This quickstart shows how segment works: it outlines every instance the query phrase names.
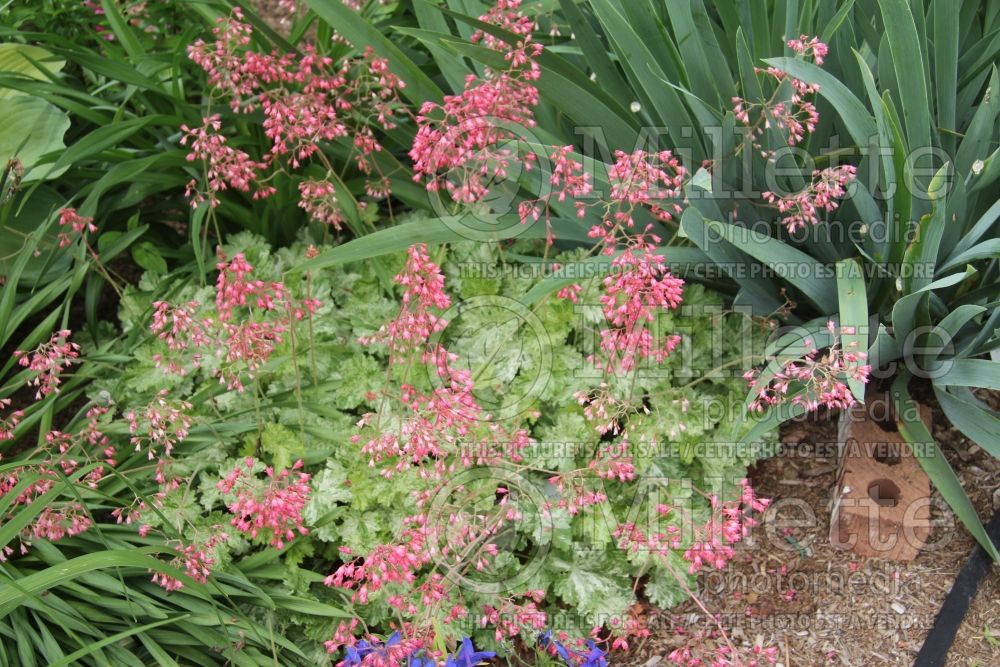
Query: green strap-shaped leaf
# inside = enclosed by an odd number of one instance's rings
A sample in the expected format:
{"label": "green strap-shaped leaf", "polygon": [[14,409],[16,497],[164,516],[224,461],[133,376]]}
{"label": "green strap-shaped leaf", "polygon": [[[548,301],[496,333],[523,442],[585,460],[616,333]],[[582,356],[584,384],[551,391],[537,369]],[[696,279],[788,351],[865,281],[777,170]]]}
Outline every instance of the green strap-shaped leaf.
{"label": "green strap-shaped leaf", "polygon": [[[17,43],[2,43],[0,47],[0,72],[17,74],[43,81],[49,80],[49,75],[61,71],[65,64],[65,60],[55,58],[53,53],[37,46]],[[0,91],[0,99],[8,95],[8,91]]]}
{"label": "green strap-shaped leaf", "polygon": [[424,71],[409,58],[376,27],[355,11],[346,6],[341,0],[306,0],[306,4],[324,21],[359,49],[370,46],[376,54],[388,59],[390,70],[404,81],[406,85],[402,93],[414,104],[419,105],[427,101],[442,101],[443,93]]}
{"label": "green strap-shaped leaf", "polygon": [[[632,150],[641,127],[638,117],[627,110],[622,100],[616,99],[559,55],[547,49],[536,59],[543,71],[543,78],[539,82],[539,91],[542,97],[582,127],[594,133],[595,139],[606,141],[608,146]],[[512,34],[496,26],[450,10],[442,8],[442,12],[458,21],[505,40],[517,39]],[[485,64],[497,65],[497,53],[484,47],[463,42],[455,42],[450,45],[458,52]]]}
{"label": "green strap-shaped leaf", "polygon": [[930,364],[941,356],[962,356],[963,352],[955,348],[954,344],[961,329],[974,318],[988,310],[984,307],[970,304],[965,304],[959,306],[940,321],[932,330],[929,339],[934,350],[925,354],[923,358],[925,362],[922,368],[930,368]]}
{"label": "green strap-shaped leaf", "polygon": [[117,3],[112,0],[101,0],[103,12],[109,23],[117,41],[122,44],[130,59],[134,61],[140,59],[145,55],[145,51],[131,27],[122,14]]}
{"label": "green strap-shaped leaf", "polygon": [[991,389],[1000,389],[1000,362],[982,359],[959,359],[947,362],[946,371],[934,378],[935,384]]}
{"label": "green strap-shaped leaf", "polygon": [[[442,73],[454,92],[462,90],[465,84],[465,77],[471,72],[465,63],[455,58],[446,50],[439,45],[427,42],[427,47]],[[449,31],[448,23],[438,8],[426,0],[414,0],[413,8],[419,24],[422,30],[446,35]],[[398,30],[402,28],[393,26]]]}
{"label": "green strap-shaped leaf", "polygon": [[928,194],[931,200],[932,211],[919,221],[914,238],[904,254],[903,263],[901,268],[904,282],[904,294],[921,289],[929,284],[934,276],[938,253],[945,228],[946,205],[941,196],[946,187],[946,181],[951,169],[950,163],[946,163],[938,171],[928,186]]}
{"label": "green strap-shaped leaf", "polygon": [[273,594],[271,598],[278,609],[283,609],[294,613],[320,617],[335,618],[351,618],[352,614],[340,608],[314,600],[290,595]]}
{"label": "green strap-shaped leaf", "polygon": [[910,151],[931,147],[930,102],[927,87],[927,77],[923,67],[924,59],[916,24],[908,0],[878,0],[882,15],[900,93],[908,147]]}
{"label": "green strap-shaped leaf", "polygon": [[868,146],[871,137],[878,132],[872,117],[862,103],[847,86],[831,74],[817,66],[799,59],[783,57],[765,59],[766,63],[785,71],[797,79],[820,86],[819,95],[827,99],[840,116],[847,130],[858,146]]}
{"label": "green strap-shaped leaf", "polygon": [[968,250],[985,234],[992,228],[1000,217],[1000,198],[990,206],[990,207],[976,222],[970,231],[963,235],[956,245],[946,264],[951,264],[953,257]]}
{"label": "green strap-shaped leaf", "polygon": [[[763,304],[761,314],[770,314],[781,306],[782,301],[778,296],[778,287],[771,282],[754,274],[754,259],[736,247],[710,235],[705,217],[694,205],[684,210],[681,217],[679,235],[688,238],[708,256],[712,259],[724,274],[739,282],[742,295],[746,296],[740,303]],[[687,189],[693,196],[695,205],[704,205],[708,208],[715,207],[715,213],[719,213],[715,200],[701,195],[705,190],[695,187]]]}
{"label": "green strap-shaped leaf", "polygon": [[919,411],[910,396],[906,385],[912,376],[907,372],[903,372],[894,383],[892,390],[898,420],[899,432],[911,446],[914,455],[932,482],[955,513],[977,541],[996,562],[1000,563],[1000,554],[986,532],[966,492],[926,426],[919,417]]}
{"label": "green strap-shaped leaf", "polygon": [[813,321],[784,334],[775,341],[769,342],[764,352],[767,363],[754,380],[754,384],[744,400],[744,405],[747,409],[758,395],[760,388],[767,387],[779,372],[781,372],[787,362],[803,358],[809,351],[827,347],[834,342],[826,326],[826,320],[822,318]]}
{"label": "green strap-shaped leaf", "polygon": [[939,273],[944,273],[970,263],[986,259],[994,259],[1000,257],[1000,239],[993,238],[980,243],[957,255],[948,259],[939,269]]}
{"label": "green strap-shaped leaf", "polygon": [[582,54],[591,70],[596,74],[598,84],[614,96],[620,99],[626,99],[631,95],[631,90],[618,68],[612,61],[606,47],[592,25],[575,0],[558,0],[564,16],[569,23],[576,41],[580,44]]}
{"label": "green strap-shaped leaf", "polygon": [[101,648],[118,642],[129,637],[164,625],[173,624],[190,616],[189,614],[182,614],[143,625],[130,628],[104,638],[78,650],[58,660],[51,662],[49,667],[62,667],[75,664],[82,658],[91,654]]}
{"label": "green strap-shaped leaf", "polygon": [[714,33],[701,0],[676,0],[666,3],[666,9],[679,51],[687,72],[688,83],[693,93],[717,106],[726,104],[735,93],[735,88],[727,62],[721,52],[715,39]]}
{"label": "green strap-shaped leaf", "polygon": [[952,133],[958,131],[956,120],[956,104],[958,79],[959,35],[959,14],[953,0],[933,0],[933,5],[931,9],[934,29],[934,56],[935,88],[937,103],[937,119],[938,127],[945,131],[940,134],[943,147],[948,154],[954,154],[955,137]]}
{"label": "green strap-shaped leaf", "polygon": [[801,291],[823,312],[833,312],[837,302],[837,287],[829,274],[829,267],[823,265],[814,258],[799,250],[779,240],[755,230],[738,227],[728,223],[706,220],[705,225],[719,237],[724,239],[773,269],[776,274],[787,280]]}
{"label": "green strap-shaped leaf", "polygon": [[[516,215],[491,216],[474,216],[469,214],[457,216],[420,220],[377,231],[326,251],[298,267],[295,271],[312,271],[336,265],[360,261],[404,250],[417,243],[425,243],[431,245],[468,240],[488,240],[518,237],[525,238],[545,238],[546,232],[544,219],[524,226],[519,223]],[[550,221],[557,238],[580,241],[586,243],[591,241],[577,220],[565,220],[559,219]]]}
{"label": "green strap-shaped leaf", "polygon": [[1000,458],[1000,420],[994,412],[984,405],[966,388],[950,388],[935,382],[933,387],[935,395],[945,414],[954,425],[978,445],[994,457]]}
{"label": "green strap-shaped leaf", "polygon": [[985,158],[995,145],[995,129],[997,118],[1000,113],[1000,79],[995,64],[982,99],[968,127],[960,144],[955,160],[957,172],[964,175],[969,173],[975,160]]}
{"label": "green strap-shaped leaf", "polygon": [[839,29],[844,23],[855,4],[855,0],[848,0],[842,4],[838,10],[825,26],[820,35],[820,40],[825,43],[829,44]]}
{"label": "green strap-shaped leaf", "polygon": [[74,580],[82,575],[93,571],[116,567],[131,567],[165,573],[184,582],[188,592],[202,591],[204,586],[199,584],[179,570],[141,550],[130,549],[126,550],[111,550],[87,554],[62,562],[21,578],[0,588],[0,619],[8,614],[30,596]]}
{"label": "green strap-shaped leaf", "polygon": [[806,410],[802,404],[794,404],[790,402],[794,397],[788,396],[786,402],[773,407],[758,419],[747,419],[747,430],[740,438],[740,444],[759,442],[764,436],[778,428],[781,424],[805,414]]}
{"label": "green strap-shaped leaf", "polygon": [[[667,76],[651,52],[649,43],[638,35],[633,25],[614,3],[608,0],[596,0],[590,4],[619,59],[620,64],[632,80],[633,90],[631,98],[624,100],[629,103],[633,101],[642,102],[651,106],[647,111],[653,119],[666,124],[672,132],[677,132],[678,128],[691,126],[692,122],[684,104],[673,88],[662,83]],[[632,11],[645,7],[644,3],[638,2]],[[645,99],[634,99],[640,94]],[[703,149],[697,141],[698,149]]]}
{"label": "green strap-shaped leaf", "polygon": [[950,275],[935,281],[924,287],[899,299],[892,308],[892,315],[893,335],[900,344],[904,343],[917,326],[917,311],[925,302],[932,290],[950,287],[959,283],[977,272],[971,265],[964,273]]}
{"label": "green strap-shaped leaf", "polygon": [[[855,259],[837,261],[836,269],[838,300],[841,327],[853,329],[854,333],[841,334],[841,338],[844,350],[862,352],[868,349],[868,304],[864,276],[861,267]],[[861,381],[852,377],[848,379],[848,384],[855,398],[860,402],[865,401],[865,387]],[[859,360],[853,365],[860,366],[865,362]]]}

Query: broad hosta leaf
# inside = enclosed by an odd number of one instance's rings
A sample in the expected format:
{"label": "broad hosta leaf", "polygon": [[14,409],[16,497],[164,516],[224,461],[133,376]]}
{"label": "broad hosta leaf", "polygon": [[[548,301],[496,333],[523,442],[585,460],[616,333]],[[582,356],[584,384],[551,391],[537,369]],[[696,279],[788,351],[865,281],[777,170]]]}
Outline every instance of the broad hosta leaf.
{"label": "broad hosta leaf", "polygon": [[[4,123],[0,128],[0,165],[6,164],[12,157],[17,157],[25,167],[24,181],[37,180],[44,170],[34,168],[41,155],[66,147],[61,140],[70,124],[67,114],[45,100],[27,95],[12,88],[0,87],[0,102],[3,106]],[[43,81],[62,70],[66,62],[45,49],[29,45],[8,43],[0,45],[0,73],[17,75]],[[50,176],[58,176],[59,170]]]}
{"label": "broad hosta leaf", "polygon": [[[13,43],[0,44],[0,72],[20,75],[38,80],[47,81],[48,77],[46,73],[53,74],[62,70],[65,64],[65,60],[59,59],[49,51],[40,47],[30,45]],[[0,89],[0,100],[18,93],[8,89]]]}
{"label": "broad hosta leaf", "polygon": [[60,172],[49,172],[48,167],[38,164],[42,156],[65,148],[63,137],[71,124],[67,114],[48,102],[39,98],[18,94],[3,99],[4,121],[0,129],[0,164],[5,164],[12,158],[18,158],[25,167],[24,182],[36,180],[45,176],[52,177],[58,176]]}

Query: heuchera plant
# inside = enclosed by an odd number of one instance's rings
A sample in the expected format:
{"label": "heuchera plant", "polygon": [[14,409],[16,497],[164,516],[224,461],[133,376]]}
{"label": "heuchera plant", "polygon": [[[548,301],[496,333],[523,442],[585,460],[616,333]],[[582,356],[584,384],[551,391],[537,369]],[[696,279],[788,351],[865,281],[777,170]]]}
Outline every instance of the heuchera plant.
{"label": "heuchera plant", "polygon": [[300,205],[313,219],[339,229],[344,222],[334,186],[335,169],[318,145],[347,137],[353,148],[351,155],[359,171],[365,175],[366,191],[373,200],[389,196],[391,184],[373,156],[383,149],[373,127],[384,133],[395,129],[400,118],[411,114],[398,95],[406,84],[388,70],[387,61],[368,48],[360,56],[335,63],[332,58],[317,54],[313,46],[305,45],[303,55],[256,52],[251,46],[253,30],[238,7],[230,17],[220,20],[211,43],[198,40],[188,48],[189,57],[206,71],[214,99],[227,100],[232,112],[246,115],[258,112],[263,115],[262,128],[271,145],[263,155],[255,157],[232,145],[224,133],[221,114],[206,114],[201,127],[183,126],[181,143],[192,149],[187,159],[204,164],[204,178],[190,181],[187,189],[194,207],[206,202],[213,207],[219,205],[218,192],[230,189],[251,193],[254,198],[267,198],[276,192],[272,181],[277,173],[298,170],[314,158],[326,171],[324,178],[305,177],[299,181]]}
{"label": "heuchera plant", "polygon": [[[707,416],[698,393],[667,376],[647,376],[645,364],[682,368],[676,355],[650,358],[626,374],[605,373],[598,336],[591,351],[581,333],[604,319],[601,279],[581,282],[580,304],[593,303],[591,319],[581,319],[570,301],[554,301],[546,312],[545,345],[564,368],[524,413],[495,417],[483,370],[465,363],[481,348],[475,337],[510,325],[497,308],[470,319],[451,307],[479,296],[515,300],[537,283],[537,278],[462,278],[461,267],[474,259],[498,267],[500,248],[469,243],[436,252],[418,244],[399,259],[400,305],[381,294],[374,266],[317,274],[289,289],[281,273],[316,254],[302,245],[272,257],[258,242],[239,237],[221,254],[215,286],[188,287],[173,296],[179,307],[130,287],[122,305],[129,327],[144,327],[153,334],[122,379],[97,385],[110,396],[128,396],[127,403],[93,413],[93,424],[77,434],[52,436],[71,455],[97,449],[102,465],[118,466],[121,458],[104,432],[126,433],[138,454],[121,473],[153,484],[113,514],[150,540],[158,535],[172,552],[163,556],[180,574],[151,570],[150,578],[169,592],[208,582],[246,549],[282,549],[296,594],[335,602],[343,592],[354,601],[355,619],[308,626],[308,640],[324,642],[344,664],[440,663],[464,664],[483,651],[447,649],[466,636],[493,653],[552,630],[553,641],[537,647],[576,664],[601,665],[605,652],[647,632],[640,618],[629,616],[635,575],[654,573],[646,593],[664,605],[693,592],[693,572],[723,566],[763,505],[745,484],[715,490],[712,477],[738,480],[747,458],[701,460],[675,443],[663,451],[652,447],[669,427],[677,444],[711,437],[732,441],[731,427]],[[668,471],[670,492],[649,495],[657,525],[626,518],[646,474]],[[511,590],[483,590],[480,580],[513,580],[524,565],[516,555],[524,549],[539,551],[536,573]],[[708,332],[711,302],[700,287],[687,287],[685,297],[700,323],[687,328]],[[630,408],[611,417],[587,418],[593,400],[573,397],[580,393]],[[739,403],[742,383],[722,378],[698,381]],[[538,357],[515,360],[513,388],[539,372]],[[265,334],[266,345],[245,347],[234,328],[281,332],[280,340]],[[296,573],[329,568],[329,594],[313,588]],[[586,545],[567,539],[606,517],[614,517]],[[81,530],[78,507],[62,509],[63,530]],[[529,331],[516,329],[505,336],[523,348],[538,344]],[[655,312],[660,326],[682,316],[666,305]],[[587,616],[618,615],[620,624],[595,627]],[[610,419],[614,437],[605,441],[597,428]],[[59,536],[47,514],[37,528]],[[630,391],[652,397],[644,410]],[[321,415],[310,413],[317,401],[329,403]],[[564,452],[550,448],[559,443],[577,443]],[[711,358],[704,338],[695,347]],[[574,261],[576,253],[555,260]]]}
{"label": "heuchera plant", "polygon": [[[48,433],[39,478],[7,471],[1,485],[22,506],[52,489],[55,466],[97,488],[119,457],[106,432],[117,425],[149,462],[153,489],[112,514],[144,537],[160,533],[177,576],[153,569],[152,581],[170,592],[208,580],[234,554],[251,548],[287,550],[289,567],[326,567],[327,599],[348,598],[357,617],[312,632],[343,665],[474,664],[495,652],[476,650],[469,635],[508,650],[524,639],[573,666],[604,666],[606,651],[650,632],[630,610],[638,573],[654,572],[646,594],[661,604],[692,594],[697,573],[725,567],[767,503],[739,475],[751,453],[715,467],[680,446],[659,457],[648,453],[666,436],[681,442],[688,427],[700,433],[729,425],[698,425],[687,390],[704,379],[681,385],[647,371],[668,369],[683,338],[669,326],[704,295],[670,272],[655,223],[670,223],[684,210],[689,171],[671,151],[616,151],[606,170],[607,193],[595,195],[594,180],[569,146],[547,146],[550,189],[518,204],[520,223],[546,222],[546,259],[555,240],[550,224],[553,208],[569,206],[588,226],[593,248],[568,254],[569,262],[597,254],[611,266],[607,277],[566,285],[539,316],[562,365],[591,371],[539,396],[521,412],[497,414],[484,398],[494,390],[473,366],[475,353],[457,332],[474,326],[456,305],[476,295],[517,299],[532,285],[496,283],[484,292],[443,265],[447,254],[419,243],[410,247],[395,280],[402,302],[394,306],[374,289],[361,296],[348,294],[312,275],[291,289],[274,266],[259,266],[245,238],[219,251],[215,287],[149,303],[150,364],[163,374],[152,391],[92,409],[78,434]],[[371,49],[337,63],[307,47],[301,55],[255,51],[250,26],[237,9],[215,29],[214,43],[196,42],[188,51],[232,114],[257,114],[270,147],[259,156],[236,147],[222,114],[207,110],[202,126],[181,128],[190,161],[203,164],[204,175],[187,185],[193,206],[218,207],[220,192],[233,189],[261,198],[274,195],[273,177],[318,161],[326,175],[298,180],[299,205],[315,219],[338,230],[345,222],[334,170],[321,147],[345,139],[372,200],[389,196],[389,180],[379,171],[380,133],[411,116],[398,96],[405,85]],[[470,39],[501,56],[505,65],[468,78],[461,93],[419,109],[411,152],[417,181],[463,205],[479,205],[514,166],[541,169],[522,132],[535,124],[542,47],[532,36],[537,27],[517,0],[500,0],[478,20],[513,35],[511,41],[478,29]],[[746,379],[759,384],[758,406],[780,402],[794,383],[806,390],[795,398],[808,408],[850,405],[844,379],[867,380],[863,351],[835,344],[823,353],[814,347],[767,378],[751,373]],[[364,390],[336,396],[339,437],[326,468],[306,473],[309,462],[306,396],[323,401],[318,339],[351,350],[324,364],[342,380],[367,381]],[[816,110],[806,98],[817,89],[770,69],[765,72],[795,90],[790,101],[756,104],[734,99],[736,118],[757,132],[776,126],[793,146],[816,125]],[[817,222],[819,210],[833,210],[855,173],[846,167],[814,173],[812,183],[792,198],[763,193],[790,230]],[[79,353],[67,330],[20,357],[40,398],[54,392]],[[239,451],[227,440],[206,462],[180,456],[199,417],[207,427],[226,414],[255,416]],[[56,540],[85,532],[93,521],[79,502],[66,501],[42,511],[20,534],[22,551],[38,538]],[[718,647],[711,657],[695,645],[670,654],[677,664],[765,664],[777,659],[773,647],[739,646],[717,625]],[[390,522],[359,538],[363,494],[393,489],[403,501]],[[614,516],[593,556],[577,552],[574,538],[588,520]],[[96,231],[91,221],[66,208],[60,216],[62,246]],[[517,578],[528,547],[550,548],[560,538],[559,562],[541,562],[539,573]],[[548,456],[538,450],[554,432],[582,445],[570,455]],[[787,42],[794,51],[821,64],[826,45],[805,37]],[[656,521],[617,520],[634,491]],[[520,380],[538,369],[537,360],[515,362],[507,375]],[[561,603],[580,612],[569,628],[554,628]],[[22,416],[15,410],[0,420],[0,439],[8,438]],[[336,318],[351,297],[360,323]],[[659,503],[644,475],[670,490]],[[590,303],[596,308],[589,321],[568,323]],[[498,264],[501,247],[484,243],[490,264]],[[299,248],[288,264],[316,255],[314,248]],[[343,460],[361,457],[364,465],[345,474]],[[193,520],[194,501],[210,514]],[[593,346],[584,342],[587,329],[597,329]],[[608,611],[615,621],[593,620]]]}
{"label": "heuchera plant", "polygon": [[[428,468],[423,478],[439,485],[420,492],[418,507],[439,496],[445,478],[462,468],[497,465],[502,461],[464,455],[460,443],[475,444],[476,452],[491,451],[506,442],[507,463],[520,464],[529,442],[525,431],[501,427],[474,399],[474,379],[454,367],[456,356],[434,341],[433,335],[448,326],[435,312],[451,305],[438,269],[423,246],[415,246],[397,282],[405,288],[401,313],[367,342],[385,342],[391,350],[390,363],[432,365],[441,385],[428,396],[405,384],[385,400],[398,402],[399,408],[364,416],[359,424],[375,433],[362,448],[374,465],[389,465],[387,476],[418,464]],[[601,302],[606,327],[600,330],[599,351],[588,358],[609,377],[633,373],[640,361],[662,362],[679,342],[679,336],[655,334],[650,326],[658,312],[680,306],[683,282],[671,275],[655,248],[660,241],[649,226],[636,230],[633,214],[638,208],[665,222],[682,209],[676,202],[687,173],[670,151],[618,153],[608,173],[610,190],[608,202],[573,202],[582,217],[586,208],[601,207],[601,220],[588,234],[612,260],[613,274],[604,280]],[[518,128],[532,127],[540,70],[535,60],[543,48],[531,39],[535,23],[519,13],[520,0],[500,0],[481,20],[518,36],[513,44],[480,30],[471,39],[503,54],[508,69],[489,69],[484,77],[468,77],[463,94],[447,97],[442,107],[428,102],[417,117],[419,131],[412,153],[418,176],[432,193],[444,187],[457,203],[475,203],[489,195],[488,183],[507,174],[516,159],[531,170],[534,153],[518,153]],[[340,567],[325,583],[354,590],[353,600],[364,604],[381,592],[415,638],[430,642],[435,634],[432,619],[441,613],[449,623],[474,613],[462,599],[460,587],[433,570],[443,561],[484,571],[501,552],[490,539],[509,523],[524,520],[503,486],[498,488],[496,509],[487,517],[450,507],[447,547],[437,550],[439,528],[424,512],[404,519],[403,540],[382,546]],[[735,553],[731,545],[743,538],[754,520],[743,513],[766,508],[743,479],[741,498],[729,504],[709,495],[713,517],[683,555],[691,575],[706,565],[721,569]],[[602,385],[598,392],[577,392],[577,398],[599,433],[620,436],[618,446],[604,448],[583,473],[627,483],[635,478],[629,450],[629,414],[641,409]],[[486,606],[480,624],[495,627],[496,640],[544,628],[543,590],[525,590]],[[553,148],[552,193],[520,205],[522,223],[548,215],[549,200],[590,195],[589,179],[567,148]],[[669,565],[671,551],[681,549],[681,538],[667,534],[646,535],[632,524],[622,524],[613,534],[621,547],[663,556]],[[582,473],[569,470],[548,479],[561,498],[545,507],[578,510],[608,501],[604,493],[573,493],[577,486],[566,483]],[[829,189],[826,176],[797,202],[803,207],[833,206],[831,199],[844,191]],[[801,140],[801,125],[781,107],[765,110],[781,118],[791,144]],[[334,651],[357,641],[343,626],[327,649]],[[797,47],[821,61],[826,47],[813,39]],[[581,286],[565,287],[561,295],[576,302]],[[562,656],[574,665],[586,660],[582,653],[571,655],[563,650]],[[616,632],[643,634],[640,628],[621,626]],[[676,510],[665,505],[656,508],[667,517]],[[403,414],[387,425],[386,414]],[[725,652],[736,652],[727,637]],[[806,111],[812,106],[795,99]]]}
{"label": "heuchera plant", "polygon": [[[368,605],[377,597],[402,623],[402,638],[379,646],[376,636],[356,637],[356,623],[341,624],[326,650],[346,650],[363,664],[381,664],[404,655],[441,656],[435,644],[439,624],[475,618],[500,641],[546,628],[545,589],[514,590],[476,608],[466,597],[461,579],[469,571],[503,570],[503,553],[495,538],[526,520],[506,486],[496,486],[497,504],[488,512],[460,501],[449,505],[446,527],[430,513],[457,472],[511,465],[532,471],[523,454],[531,444],[530,433],[516,420],[497,420],[476,398],[475,377],[439,339],[449,323],[442,314],[452,305],[441,270],[423,244],[410,248],[406,265],[395,281],[403,288],[403,304],[397,316],[360,342],[386,346],[389,366],[388,384],[372,393],[378,409],[361,416],[354,442],[387,479],[416,468],[422,485],[413,491],[418,512],[404,518],[395,539],[358,555],[343,547],[344,563],[325,580],[327,585],[350,590],[355,604]],[[546,474],[556,498],[543,504],[542,515],[558,510],[573,514],[608,503],[608,496],[579,482],[589,476],[628,484],[636,479],[631,453],[632,417],[646,410],[643,399],[620,390],[643,364],[662,364],[681,339],[652,326],[660,313],[680,307],[684,282],[672,276],[657,248],[661,241],[652,224],[636,225],[636,212],[665,223],[681,212],[687,171],[670,151],[617,151],[607,173],[607,200],[592,197],[592,180],[568,147],[551,147],[550,192],[518,206],[522,223],[549,218],[552,204],[570,201],[581,218],[596,211],[599,220],[588,233],[613,266],[599,297],[603,318],[598,347],[587,358],[605,377],[597,387],[575,392],[575,398],[597,434],[616,438],[582,468]],[[273,149],[258,162],[226,145],[218,118],[207,119],[204,129],[186,130],[193,158],[206,161],[209,202],[216,202],[212,193],[230,186],[265,197],[272,191],[257,174],[284,155],[291,168],[320,153],[318,143],[353,134],[361,172],[372,173],[366,155],[381,149],[366,125],[347,126],[340,118],[367,79],[377,82],[374,114],[391,129],[402,82],[388,74],[386,63],[367,52],[360,61],[364,76],[351,81],[354,64],[341,66],[338,78],[322,74],[334,64],[310,51],[301,59],[246,50],[251,32],[238,14],[218,28],[216,45],[196,44],[190,52],[237,112],[261,108]],[[506,67],[467,77],[463,92],[421,107],[411,154],[417,179],[432,193],[443,189],[458,204],[475,204],[488,197],[492,181],[504,178],[515,163],[531,171],[537,158],[524,149],[523,128],[534,127],[542,46],[533,40],[534,21],[520,13],[520,0],[499,0],[480,20],[516,36],[512,42],[478,29],[471,40],[501,54]],[[675,524],[665,532],[647,533],[630,522],[614,528],[618,547],[658,559],[683,582],[671,558],[679,551],[690,576],[706,567],[723,568],[754,521],[748,514],[766,508],[743,479],[739,496],[730,502],[704,491],[711,517],[686,547]],[[775,124],[794,146],[816,125],[817,113],[806,97],[817,90],[790,77],[791,100],[753,105],[735,98],[737,118],[758,134]],[[781,211],[789,229],[818,221],[817,210],[832,210],[855,173],[847,167],[815,173],[813,183],[794,197],[761,196]],[[762,397],[780,397],[794,380],[821,394],[806,405],[853,400],[840,380],[847,368],[836,347],[817,364],[812,350],[805,366],[789,365]],[[254,297],[266,311],[281,293],[251,279],[239,256],[221,271],[216,300],[220,321],[228,319],[222,303]],[[319,219],[339,227],[336,189],[329,179],[301,183],[302,207]],[[305,530],[295,518],[254,519],[238,501],[234,523],[256,534],[256,526],[269,525],[272,536]],[[283,331],[279,329],[256,330],[256,342],[236,349],[257,350],[265,361]],[[821,64],[827,46],[805,37],[787,43],[794,51]],[[625,637],[645,633],[639,625],[627,622],[611,629],[618,647],[628,646]],[[670,523],[691,520],[685,509],[662,504],[656,510]],[[422,366],[437,376],[428,391],[406,381]],[[570,663],[587,662],[583,639],[564,640],[575,645]],[[577,303],[584,286],[574,283],[559,294]],[[241,285],[238,297],[227,296],[228,275]],[[850,351],[843,358],[855,368],[861,353]],[[736,647],[725,637],[722,652],[735,657]],[[369,194],[385,194],[387,187],[369,184]],[[783,71],[766,71],[780,81],[787,78]],[[237,358],[253,360],[257,353],[242,352]],[[219,489],[231,493],[233,484],[224,481]],[[230,332],[230,351],[239,338]],[[237,380],[226,387],[243,389]]]}

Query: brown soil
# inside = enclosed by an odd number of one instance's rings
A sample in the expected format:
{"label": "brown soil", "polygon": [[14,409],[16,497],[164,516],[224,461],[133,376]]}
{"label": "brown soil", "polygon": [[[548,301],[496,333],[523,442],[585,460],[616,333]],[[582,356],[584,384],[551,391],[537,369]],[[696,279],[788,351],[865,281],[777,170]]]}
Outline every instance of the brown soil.
{"label": "brown soil", "polygon": [[294,15],[281,7],[278,0],[254,0],[252,6],[259,17],[267,23],[270,27],[283,36],[287,36],[292,26]]}
{"label": "brown soil", "polygon": [[[782,430],[782,454],[761,463],[751,473],[760,496],[772,498],[774,503],[739,554],[725,571],[701,578],[701,599],[707,610],[720,614],[735,644],[777,646],[780,664],[785,667],[823,665],[869,666],[911,665],[954,579],[975,545],[973,540],[935,492],[934,528],[929,544],[914,561],[906,563],[863,558],[833,548],[828,541],[830,495],[837,482],[836,460],[828,457],[837,433],[835,420],[819,418],[809,422],[787,424]],[[1000,567],[994,566],[983,581],[950,651],[947,667],[988,667],[1000,664]],[[1000,462],[970,443],[935,408],[933,432],[985,523],[1000,506]],[[668,665],[667,654],[684,643],[682,635],[671,627],[705,626],[706,615],[692,600],[667,611],[650,610],[648,619],[654,635],[636,645],[627,659],[614,662],[627,665]]]}

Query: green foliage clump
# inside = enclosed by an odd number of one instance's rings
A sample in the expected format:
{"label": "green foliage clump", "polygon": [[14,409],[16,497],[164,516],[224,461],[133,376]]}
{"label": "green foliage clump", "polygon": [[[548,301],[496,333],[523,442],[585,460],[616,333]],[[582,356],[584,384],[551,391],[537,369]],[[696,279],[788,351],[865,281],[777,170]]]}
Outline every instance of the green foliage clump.
{"label": "green foliage clump", "polygon": [[[487,477],[470,476],[468,484],[495,488],[499,481],[519,489],[521,519],[489,576],[496,581],[516,580],[519,590],[545,589],[553,626],[581,637],[612,619],[625,618],[634,602],[637,578],[647,599],[667,607],[688,596],[684,589],[695,584],[678,552],[673,562],[622,549],[612,533],[625,522],[645,525],[650,509],[661,503],[690,511],[690,526],[709,519],[708,503],[699,490],[730,497],[749,465],[769,450],[762,442],[737,447],[746,425],[731,416],[741,412],[745,384],[737,372],[766,336],[761,324],[723,310],[721,299],[696,284],[686,287],[684,307],[656,324],[684,335],[683,345],[663,364],[641,370],[611,390],[641,397],[644,409],[628,416],[635,481],[602,480],[595,475],[579,480],[586,489],[607,494],[608,502],[570,514],[566,507],[545,507],[556,498],[548,474],[587,468],[604,443],[575,397],[607,382],[587,358],[600,317],[595,283],[585,289],[578,304],[559,299],[532,313],[518,301],[539,281],[540,265],[504,262],[521,247],[467,242],[440,249],[437,254],[455,301],[442,342],[476,377],[476,399],[502,413],[514,404],[518,411],[506,419],[530,430],[531,443],[517,464],[494,466]],[[322,304],[309,321],[294,324],[254,383],[242,393],[227,391],[212,376],[213,360],[184,376],[165,374],[159,366],[171,353],[163,341],[149,336],[119,374],[95,382],[95,392],[128,398],[129,405],[142,405],[162,390],[193,403],[191,436],[178,446],[175,465],[191,482],[168,495],[150,523],[163,523],[190,540],[221,527],[232,536],[216,548],[220,563],[231,563],[272,595],[290,595],[351,609],[344,594],[316,583],[344,560],[343,549],[358,555],[398,538],[404,518],[419,513],[414,494],[426,485],[416,467],[387,477],[361,453],[355,424],[364,413],[379,412],[383,389],[402,380],[382,348],[358,343],[395,315],[399,304],[382,277],[401,268],[402,257],[390,254],[376,262],[341,265],[305,275],[304,245],[273,251],[252,235],[237,235],[226,249],[227,254],[243,253],[254,267],[254,279],[276,281],[297,275],[293,291],[319,299]],[[215,482],[245,456],[254,456],[279,470],[302,458],[312,475],[313,494],[303,514],[310,533],[267,561],[227,524]],[[120,309],[125,330],[147,328],[149,304],[167,285],[150,274],[139,288],[127,290]],[[284,635],[296,641],[306,637],[314,649],[332,633],[332,620],[307,614],[280,614]],[[201,316],[214,309],[210,288],[187,285],[171,293],[174,303],[199,302]],[[383,598],[353,608],[372,629],[392,618]],[[471,614],[467,624],[446,629],[447,637],[480,634],[482,642],[492,642],[492,632],[479,631]],[[404,379],[424,392],[432,389],[435,374],[417,366]],[[473,612],[496,598],[471,588],[464,600]]]}

